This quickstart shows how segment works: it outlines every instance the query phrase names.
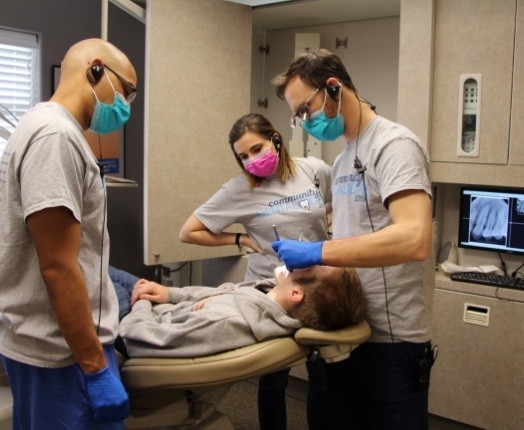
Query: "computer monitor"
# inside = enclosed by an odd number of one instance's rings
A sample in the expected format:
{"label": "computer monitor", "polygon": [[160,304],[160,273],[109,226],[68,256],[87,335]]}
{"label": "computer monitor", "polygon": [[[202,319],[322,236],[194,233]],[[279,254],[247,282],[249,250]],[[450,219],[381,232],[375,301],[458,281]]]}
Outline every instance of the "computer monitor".
{"label": "computer monitor", "polygon": [[524,254],[524,190],[516,189],[489,187],[461,187],[460,192],[460,214],[458,247],[500,252],[518,254]]}

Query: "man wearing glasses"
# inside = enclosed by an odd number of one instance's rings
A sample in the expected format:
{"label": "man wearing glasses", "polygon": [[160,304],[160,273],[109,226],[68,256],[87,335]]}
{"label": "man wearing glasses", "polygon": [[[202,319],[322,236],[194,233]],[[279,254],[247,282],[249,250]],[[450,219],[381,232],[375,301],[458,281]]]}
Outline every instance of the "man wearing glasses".
{"label": "man wearing glasses", "polygon": [[98,39],[88,39],[73,45],[63,58],[60,84],[50,101],[38,104],[25,114],[8,142],[1,160],[0,179],[0,237],[0,352],[3,356],[13,395],[13,428],[63,430],[124,429],[123,421],[129,414],[128,398],[120,379],[113,345],[118,332],[118,301],[108,274],[109,240],[107,232],[105,184],[96,159],[82,133],[87,128],[99,133],[108,133],[122,127],[130,116],[130,104],[136,95],[136,71],[126,55],[108,42]]}
{"label": "man wearing glasses", "polygon": [[318,140],[328,142],[343,136],[347,142],[346,148],[336,159],[332,170],[333,240],[313,243],[285,240],[272,243],[280,259],[291,270],[320,264],[356,267],[361,279],[367,305],[366,318],[373,329],[370,340],[357,348],[347,360],[327,366],[331,429],[362,429],[419,430],[428,428],[428,392],[430,368],[434,360],[430,342],[431,301],[433,285],[431,276],[424,277],[425,270],[431,272],[430,254],[432,237],[431,186],[428,176],[429,160],[426,150],[417,137],[406,128],[376,114],[373,106],[359,95],[345,67],[336,55],[322,49],[307,52],[297,57],[287,69],[273,80],[278,96],[286,100],[292,111],[291,126],[301,126]]}

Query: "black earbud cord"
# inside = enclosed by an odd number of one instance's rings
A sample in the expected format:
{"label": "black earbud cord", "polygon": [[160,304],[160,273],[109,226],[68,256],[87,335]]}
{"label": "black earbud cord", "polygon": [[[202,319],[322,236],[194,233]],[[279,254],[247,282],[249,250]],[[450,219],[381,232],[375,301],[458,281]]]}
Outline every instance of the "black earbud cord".
{"label": "black earbud cord", "polygon": [[[104,167],[101,162],[97,162],[100,172],[101,179],[104,195],[103,222],[101,226],[101,236],[100,259],[100,267],[99,302],[99,309],[98,322],[96,332],[99,337],[100,331],[102,304],[103,277],[103,255],[105,230],[104,228],[106,221],[107,201],[107,197],[105,184],[104,177]],[[98,134],[98,138],[100,159],[103,159],[102,152],[100,137],[100,134]]]}
{"label": "black earbud cord", "polygon": [[[355,148],[355,158],[353,164],[358,173],[362,175],[362,180],[364,193],[367,212],[372,232],[376,232],[374,226],[372,219],[367,196],[367,189],[365,181],[365,171],[367,170],[366,166],[363,166],[358,156],[358,147],[360,132],[362,117],[362,110],[361,101],[355,90],[355,95],[359,104],[359,120]],[[386,305],[386,312],[390,336],[392,343],[394,342],[394,336],[392,330],[389,308],[387,281],[384,267],[381,267],[381,269],[384,287],[384,293]],[[374,112],[376,107],[365,100],[363,101],[370,105],[371,108]]]}
{"label": "black earbud cord", "polygon": [[[317,189],[324,205],[325,208],[325,200],[322,191],[320,187],[320,181],[315,172],[312,166],[308,164],[302,160],[297,159],[293,159],[297,164],[308,177],[308,178],[312,180],[313,184]],[[310,177],[306,171],[302,166],[302,165],[306,165],[311,171],[313,175],[313,178]],[[325,227],[326,233],[328,230],[328,216],[326,211],[325,222]]]}

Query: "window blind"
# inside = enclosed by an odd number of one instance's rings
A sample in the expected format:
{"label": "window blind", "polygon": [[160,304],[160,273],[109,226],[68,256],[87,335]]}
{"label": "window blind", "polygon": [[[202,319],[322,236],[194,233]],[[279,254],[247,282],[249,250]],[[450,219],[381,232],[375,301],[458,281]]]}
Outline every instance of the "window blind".
{"label": "window blind", "polygon": [[37,70],[38,58],[38,38],[36,34],[0,29],[0,154],[2,153],[9,134],[13,131],[18,119],[38,101],[40,75]]}

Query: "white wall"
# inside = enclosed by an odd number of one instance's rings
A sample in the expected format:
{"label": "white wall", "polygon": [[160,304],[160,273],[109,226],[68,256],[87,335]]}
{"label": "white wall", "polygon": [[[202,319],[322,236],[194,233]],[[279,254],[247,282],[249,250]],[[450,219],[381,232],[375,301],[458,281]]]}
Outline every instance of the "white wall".
{"label": "white wall", "polygon": [[[270,80],[287,67],[294,57],[295,33],[320,33],[320,46],[333,52],[339,56],[346,66],[359,94],[377,106],[377,112],[388,119],[396,120],[398,76],[399,30],[399,17],[358,21],[271,31],[253,30],[251,110],[265,115],[283,135],[285,143],[292,137],[289,122],[291,113],[287,104],[276,96]],[[322,145],[322,159],[331,164],[344,147],[345,142],[341,139],[338,141]],[[264,45],[264,38],[270,49],[269,56],[260,52],[258,47]],[[348,41],[347,48],[343,47],[336,48],[336,39],[344,40],[347,36]],[[268,97],[269,107],[265,109],[258,106],[257,101]]]}

